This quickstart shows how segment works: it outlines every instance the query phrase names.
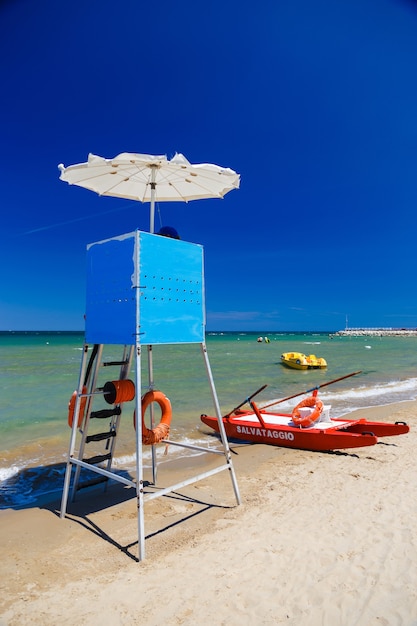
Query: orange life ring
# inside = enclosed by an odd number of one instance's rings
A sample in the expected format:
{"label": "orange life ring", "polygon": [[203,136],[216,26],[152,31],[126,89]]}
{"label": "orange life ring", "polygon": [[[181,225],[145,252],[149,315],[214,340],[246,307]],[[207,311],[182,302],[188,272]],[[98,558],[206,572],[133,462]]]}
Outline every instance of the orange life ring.
{"label": "orange life ring", "polygon": [[[172,409],[170,401],[163,392],[156,390],[152,390],[143,395],[141,402],[142,424],[142,443],[145,445],[152,445],[161,441],[167,438],[169,434],[171,420],[172,418]],[[144,416],[147,408],[152,402],[156,402],[160,406],[162,415],[160,423],[152,429],[147,428],[144,421]],[[136,429],[136,412],[134,412],[134,426]]]}
{"label": "orange life ring", "polygon": [[[303,427],[307,427],[313,424],[320,416],[323,410],[323,402],[313,395],[307,398],[302,401],[293,409],[292,414],[292,419],[295,424]],[[302,417],[300,413],[299,408],[309,407],[314,409],[310,414],[310,415]]]}
{"label": "orange life ring", "polygon": [[[72,395],[70,400],[68,404],[68,425],[72,428],[74,416],[75,406],[78,393],[76,389]],[[77,425],[78,429],[81,425],[84,417],[84,415],[87,397],[83,396],[85,397],[81,397],[79,414],[78,417],[78,423]],[[87,394],[87,388],[83,385],[82,394]]]}

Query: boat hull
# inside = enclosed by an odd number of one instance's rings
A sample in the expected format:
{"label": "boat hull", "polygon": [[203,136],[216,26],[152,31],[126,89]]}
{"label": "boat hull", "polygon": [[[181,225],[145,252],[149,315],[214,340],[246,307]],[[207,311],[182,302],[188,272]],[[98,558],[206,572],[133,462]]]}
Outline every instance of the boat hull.
{"label": "boat hull", "polygon": [[302,353],[292,352],[294,353],[283,353],[281,356],[281,360],[282,364],[293,369],[301,370],[316,369],[323,369],[327,367],[327,361],[323,358],[319,358],[312,354],[307,356]]}
{"label": "boat hull", "polygon": [[[378,437],[391,436],[408,433],[409,428],[404,422],[393,424],[382,422],[370,422],[364,419],[356,420],[331,420],[325,424],[321,423],[308,428],[300,428],[292,424],[291,415],[287,414],[270,414],[260,411],[262,424],[254,413],[244,412],[223,419],[223,424],[228,438],[284,447],[316,451],[328,451],[363,447],[375,445],[378,441]],[[219,425],[216,417],[201,415],[201,421],[215,431],[219,433]]]}
{"label": "boat hull", "polygon": [[287,359],[282,359],[282,363],[283,365],[292,369],[302,370],[306,370],[310,368],[309,367],[307,363],[299,362],[293,360]]}

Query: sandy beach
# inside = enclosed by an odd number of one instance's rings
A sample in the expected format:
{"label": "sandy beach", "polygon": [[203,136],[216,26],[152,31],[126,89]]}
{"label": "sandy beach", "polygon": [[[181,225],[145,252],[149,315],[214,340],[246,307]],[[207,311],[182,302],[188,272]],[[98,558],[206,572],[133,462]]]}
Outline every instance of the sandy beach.
{"label": "sandy beach", "polygon": [[[405,420],[411,426],[410,434],[385,439],[373,447],[334,453],[316,453],[260,445],[232,444],[233,457],[243,504],[236,506],[230,477],[225,471],[170,495],[145,503],[146,559],[138,564],[136,500],[131,490],[116,484],[107,491],[81,492],[63,520],[59,519],[59,499],[29,509],[1,511],[1,578],[0,623],[5,626],[72,624],[159,625],[231,624],[346,625],[417,625],[417,482],[415,452],[417,445],[417,402],[408,402],[360,411],[368,419]],[[159,479],[162,486],[199,472],[209,461],[202,456],[196,473],[194,458],[190,464],[160,466]]]}

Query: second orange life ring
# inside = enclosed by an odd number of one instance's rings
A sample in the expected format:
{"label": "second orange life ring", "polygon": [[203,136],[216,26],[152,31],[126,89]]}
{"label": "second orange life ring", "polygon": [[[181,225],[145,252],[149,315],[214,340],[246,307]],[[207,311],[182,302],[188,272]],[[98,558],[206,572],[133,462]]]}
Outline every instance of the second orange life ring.
{"label": "second orange life ring", "polygon": [[[307,398],[302,401],[293,409],[292,414],[292,419],[295,424],[303,427],[307,427],[313,424],[320,416],[323,410],[323,402],[313,395]],[[302,408],[313,408],[313,411],[307,416],[301,416],[299,409]]]}
{"label": "second orange life ring", "polygon": [[[78,393],[76,389],[72,395],[68,404],[68,425],[72,428],[74,418],[75,406]],[[83,396],[81,396],[77,427],[79,428],[81,426],[84,415],[87,398],[83,395],[87,393],[87,386],[83,386],[82,392]]]}
{"label": "second orange life ring", "polygon": [[[169,434],[171,420],[172,418],[172,409],[170,401],[163,392],[156,390],[151,390],[144,394],[141,401],[142,425],[142,443],[145,445],[152,445],[161,441],[167,438]],[[152,429],[147,428],[144,421],[144,416],[147,408],[152,402],[156,402],[160,406],[162,415],[160,423]],[[136,429],[136,411],[134,414],[134,425]]]}

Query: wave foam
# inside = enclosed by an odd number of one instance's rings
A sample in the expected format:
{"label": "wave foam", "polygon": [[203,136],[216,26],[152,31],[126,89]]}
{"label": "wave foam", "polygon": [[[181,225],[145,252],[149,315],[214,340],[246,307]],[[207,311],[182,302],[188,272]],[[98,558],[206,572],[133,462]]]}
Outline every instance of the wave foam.
{"label": "wave foam", "polygon": [[[319,396],[324,403],[332,406],[332,415],[334,416],[358,409],[363,409],[371,406],[392,404],[393,403],[417,399],[417,377],[403,380],[394,380],[384,383],[375,384],[371,386],[363,385],[347,389],[341,391],[333,390],[319,390]],[[285,412],[291,412],[294,407],[302,398],[303,393],[291,400],[274,405],[268,402],[270,412],[274,410]]]}
{"label": "wave foam", "polygon": [[392,381],[382,384],[375,384],[370,387],[365,385],[339,392],[326,391],[320,392],[320,396],[328,400],[362,400],[363,398],[372,399],[381,399],[381,396],[408,396],[407,398],[403,397],[402,399],[415,399],[417,395],[417,378],[412,378],[401,381]]}
{"label": "wave foam", "polygon": [[8,480],[18,474],[21,468],[15,465],[12,465],[12,466],[4,468],[0,468],[0,483],[4,481]]}

